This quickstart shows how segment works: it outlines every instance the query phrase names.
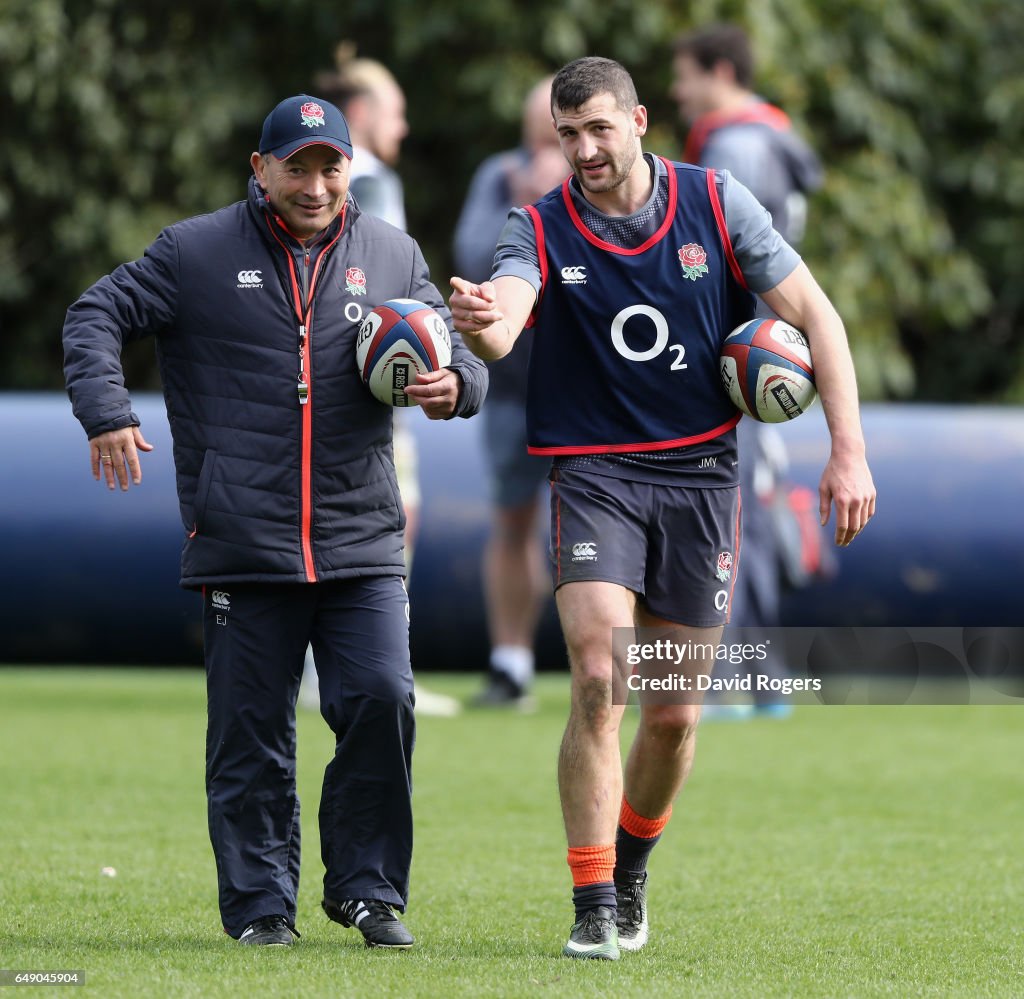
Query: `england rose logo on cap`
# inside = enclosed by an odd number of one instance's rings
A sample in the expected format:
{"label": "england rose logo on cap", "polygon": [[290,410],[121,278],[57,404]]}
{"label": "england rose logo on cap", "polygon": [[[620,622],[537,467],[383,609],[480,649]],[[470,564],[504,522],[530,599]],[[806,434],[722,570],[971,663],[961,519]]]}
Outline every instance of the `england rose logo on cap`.
{"label": "england rose logo on cap", "polygon": [[303,124],[310,128],[315,128],[324,125],[324,110],[318,103],[310,101],[303,104],[300,109],[300,113]]}
{"label": "england rose logo on cap", "polygon": [[312,145],[327,145],[337,150],[349,160],[352,156],[352,147],[348,124],[340,110],[328,101],[309,94],[299,94],[281,101],[265,119],[258,148],[260,155],[272,155],[283,161],[300,150]]}

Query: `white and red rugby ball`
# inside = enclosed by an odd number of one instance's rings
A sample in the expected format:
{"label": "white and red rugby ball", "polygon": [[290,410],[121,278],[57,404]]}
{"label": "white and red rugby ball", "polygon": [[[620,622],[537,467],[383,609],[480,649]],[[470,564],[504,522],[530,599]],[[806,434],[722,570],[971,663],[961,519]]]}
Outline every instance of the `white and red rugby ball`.
{"label": "white and red rugby ball", "polygon": [[416,404],[403,391],[407,385],[415,384],[419,375],[446,367],[451,363],[451,338],[446,323],[435,310],[420,301],[409,299],[388,300],[370,311],[362,321],[357,337],[356,363],[363,381],[377,400],[393,407],[405,407]]}
{"label": "white and red rugby ball", "polygon": [[720,370],[724,386],[734,404],[741,411],[759,421],[769,423],[784,423],[804,413],[817,397],[810,349],[806,334],[781,320],[754,319],[739,326],[726,337],[720,353]]}

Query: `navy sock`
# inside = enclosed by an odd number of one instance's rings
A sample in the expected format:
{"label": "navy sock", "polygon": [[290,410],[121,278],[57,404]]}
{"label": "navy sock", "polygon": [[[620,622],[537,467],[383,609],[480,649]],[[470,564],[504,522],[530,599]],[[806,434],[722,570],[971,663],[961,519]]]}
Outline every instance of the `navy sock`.
{"label": "navy sock", "polygon": [[660,834],[649,838],[635,836],[628,832],[620,825],[617,830],[616,843],[616,861],[614,871],[614,878],[616,882],[634,881],[644,874],[651,851],[660,838]]}
{"label": "navy sock", "polygon": [[576,921],[580,920],[587,911],[598,906],[606,906],[615,911],[616,907],[616,898],[614,882],[600,882],[589,885],[573,887],[573,899],[576,915]]}

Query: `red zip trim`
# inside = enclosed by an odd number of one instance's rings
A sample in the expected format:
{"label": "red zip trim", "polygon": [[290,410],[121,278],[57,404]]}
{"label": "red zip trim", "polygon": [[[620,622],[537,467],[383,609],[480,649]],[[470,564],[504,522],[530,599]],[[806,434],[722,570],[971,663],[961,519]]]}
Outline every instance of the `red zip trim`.
{"label": "red zip trim", "polygon": [[340,238],[344,228],[347,203],[342,210],[340,227],[334,239],[322,249],[317,258],[310,281],[307,304],[304,308],[293,254],[276,232],[271,220],[267,218],[268,227],[272,235],[285,252],[292,284],[293,305],[300,329],[300,338],[305,333],[305,374],[307,390],[307,401],[302,407],[300,514],[300,534],[304,571],[308,583],[317,582],[311,542],[312,508],[312,408],[313,404],[312,365],[312,343],[311,330],[314,295],[322,264],[327,253]]}
{"label": "red zip trim", "polygon": [[[343,230],[345,209],[343,208],[341,225],[335,237],[318,255],[310,282],[308,307],[305,318],[306,341],[307,382],[309,394],[306,405],[302,407],[303,411],[302,446],[301,512],[301,529],[303,556],[307,580],[313,583],[317,580],[312,550],[311,536],[312,518],[312,364],[312,315],[314,294],[323,262],[328,252],[339,239]],[[289,257],[294,267],[294,260],[289,253]]]}

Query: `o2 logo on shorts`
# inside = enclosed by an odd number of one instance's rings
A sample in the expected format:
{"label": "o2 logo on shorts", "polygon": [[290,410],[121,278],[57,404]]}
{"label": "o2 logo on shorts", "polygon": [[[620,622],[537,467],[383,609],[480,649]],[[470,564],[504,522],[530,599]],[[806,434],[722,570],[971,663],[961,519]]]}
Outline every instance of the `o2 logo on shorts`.
{"label": "o2 logo on shorts", "polygon": [[594,541],[587,541],[574,544],[572,547],[572,561],[577,562],[590,561],[597,562],[597,543]]}

